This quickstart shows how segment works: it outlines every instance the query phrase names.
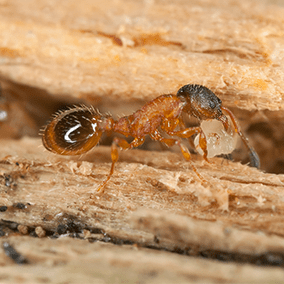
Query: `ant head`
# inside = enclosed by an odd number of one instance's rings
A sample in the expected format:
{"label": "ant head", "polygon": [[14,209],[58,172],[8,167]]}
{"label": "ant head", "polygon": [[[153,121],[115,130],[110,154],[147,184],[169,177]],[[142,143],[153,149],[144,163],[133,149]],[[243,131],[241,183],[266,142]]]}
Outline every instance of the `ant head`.
{"label": "ant head", "polygon": [[210,90],[206,87],[199,85],[195,85],[189,84],[184,86],[178,90],[177,95],[181,100],[185,102],[184,111],[200,119],[217,119],[223,115],[221,109],[222,101]]}
{"label": "ant head", "polygon": [[183,110],[183,111],[188,113],[202,120],[211,119],[217,119],[221,121],[226,129],[228,128],[228,120],[226,116],[222,112],[222,101],[210,90],[206,87],[201,85],[195,85],[189,84],[184,86],[178,90],[177,95],[185,104]]}

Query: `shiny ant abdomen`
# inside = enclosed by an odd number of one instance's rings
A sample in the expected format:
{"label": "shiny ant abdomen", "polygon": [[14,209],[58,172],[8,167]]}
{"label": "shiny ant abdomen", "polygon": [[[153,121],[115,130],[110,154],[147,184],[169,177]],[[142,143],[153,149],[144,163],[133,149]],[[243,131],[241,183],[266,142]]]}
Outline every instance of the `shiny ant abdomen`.
{"label": "shiny ant abdomen", "polygon": [[[105,132],[113,132],[121,134],[127,137],[133,137],[132,143],[128,143],[124,138],[118,137],[114,137],[111,149],[111,153],[112,163],[110,172],[107,178],[100,186],[98,190],[102,190],[113,174],[114,166],[118,159],[118,147],[124,149],[132,149],[144,143],[146,135],[149,135],[153,140],[162,142],[169,147],[174,145],[178,145],[184,157],[190,164],[196,174],[202,182],[206,181],[191,161],[191,155],[188,149],[179,138],[188,138],[199,133],[199,146],[203,152],[203,157],[207,162],[207,144],[205,135],[200,126],[194,127],[186,128],[182,116],[182,112],[202,120],[215,119],[221,121],[226,131],[229,127],[227,115],[231,118],[235,131],[240,137],[249,151],[251,159],[251,165],[258,168],[260,164],[258,155],[250,145],[247,139],[243,134],[236,119],[231,111],[223,106],[221,101],[212,91],[205,87],[200,85],[194,85],[188,84],[179,89],[176,95],[162,95],[149,102],[131,115],[122,117],[116,121],[109,115],[103,115],[93,108],[82,106],[80,107],[76,106],[71,109],[57,113],[49,124],[44,129],[42,140],[45,148],[52,152],[62,155],[79,155],[87,152],[98,144],[102,134]],[[163,136],[163,132],[167,134],[167,138]]]}

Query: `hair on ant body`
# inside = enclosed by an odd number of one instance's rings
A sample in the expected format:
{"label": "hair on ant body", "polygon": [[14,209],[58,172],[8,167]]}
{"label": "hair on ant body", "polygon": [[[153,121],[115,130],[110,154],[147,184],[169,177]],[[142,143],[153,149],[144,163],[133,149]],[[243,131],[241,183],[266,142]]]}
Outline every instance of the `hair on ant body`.
{"label": "hair on ant body", "polygon": [[[176,95],[172,94],[162,95],[145,104],[142,108],[138,110],[131,115],[115,120],[109,115],[100,114],[96,109],[83,106],[80,107],[76,106],[68,110],[57,113],[49,124],[45,127],[42,138],[43,144],[47,150],[62,155],[79,155],[85,153],[97,145],[101,137],[104,132],[113,132],[121,134],[126,137],[130,136],[134,138],[130,144],[125,139],[118,137],[114,137],[111,148],[111,155],[112,163],[110,171],[105,181],[99,186],[98,191],[102,190],[111,177],[114,171],[114,166],[118,159],[118,148],[127,149],[132,149],[144,143],[146,135],[149,135],[153,140],[162,142],[169,147],[174,145],[178,145],[184,157],[190,164],[196,174],[202,182],[207,182],[191,161],[191,155],[187,147],[177,138],[188,138],[199,133],[199,146],[203,152],[203,157],[207,162],[207,144],[206,137],[200,126],[186,128],[182,116],[183,113],[193,116],[200,120],[207,120],[216,119],[222,123],[226,132],[230,126],[226,114],[230,117],[235,131],[241,138],[250,153],[251,165],[258,168],[260,164],[258,156],[242,132],[235,117],[231,111],[222,105],[222,101],[210,90],[206,86],[188,84],[179,89]],[[163,132],[167,134],[170,138],[163,137]]]}

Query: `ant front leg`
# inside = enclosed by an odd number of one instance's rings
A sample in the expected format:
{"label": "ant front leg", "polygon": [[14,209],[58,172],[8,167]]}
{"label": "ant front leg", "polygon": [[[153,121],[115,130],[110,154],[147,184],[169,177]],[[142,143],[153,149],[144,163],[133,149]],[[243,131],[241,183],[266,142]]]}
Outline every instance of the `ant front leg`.
{"label": "ant front leg", "polygon": [[157,129],[154,133],[150,134],[150,136],[153,140],[162,142],[163,143],[170,147],[174,145],[178,145],[179,146],[184,158],[189,162],[191,167],[195,173],[203,183],[207,183],[207,182],[203,176],[199,173],[197,169],[191,161],[191,155],[187,147],[180,141],[176,139],[172,138],[165,138],[160,134],[158,130]]}
{"label": "ant front leg", "polygon": [[144,143],[145,139],[144,137],[140,138],[136,138],[130,143],[128,143],[125,139],[117,137],[115,137],[111,146],[111,155],[112,163],[110,172],[106,179],[99,187],[97,191],[102,191],[105,186],[110,179],[113,174],[114,170],[115,163],[118,161],[119,156],[118,151],[118,147],[119,147],[125,150],[127,149],[131,149],[137,147],[142,144]]}
{"label": "ant front leg", "polygon": [[[180,119],[179,122],[179,129],[181,130],[185,130],[186,128],[185,122],[182,120],[184,119]],[[192,137],[190,137],[187,139],[192,149],[195,149],[195,145],[193,140]]]}
{"label": "ant front leg", "polygon": [[193,128],[188,128],[176,131],[167,131],[166,129],[166,133],[171,136],[177,136],[181,138],[189,138],[195,134],[200,134],[199,141],[199,145],[203,152],[203,157],[209,164],[209,161],[207,157],[208,153],[207,148],[207,142],[206,137],[204,133],[200,127],[191,127]]}

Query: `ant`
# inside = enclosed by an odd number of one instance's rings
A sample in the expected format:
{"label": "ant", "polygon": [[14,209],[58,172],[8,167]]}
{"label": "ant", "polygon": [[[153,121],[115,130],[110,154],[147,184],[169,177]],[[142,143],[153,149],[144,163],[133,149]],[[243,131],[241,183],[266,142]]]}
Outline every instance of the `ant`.
{"label": "ant", "polygon": [[[202,120],[206,120],[215,119],[221,121],[226,131],[229,129],[229,122],[227,117],[223,113],[227,114],[231,119],[235,131],[241,138],[250,153],[251,162],[251,166],[259,168],[260,164],[258,155],[250,145],[247,139],[242,132],[235,117],[231,111],[222,105],[222,101],[210,90],[206,86],[189,84],[179,89],[176,95],[172,94],[167,94],[159,96],[146,104],[131,115],[122,117],[116,121],[109,115],[103,115],[93,108],[85,106],[79,106],[63,111],[56,113],[52,121],[45,127],[42,138],[43,144],[47,150],[62,155],[79,155],[85,153],[97,145],[101,137],[104,132],[115,132],[123,135],[126,137],[131,136],[134,138],[130,144],[125,139],[118,137],[114,137],[111,147],[111,155],[112,163],[110,171],[105,181],[99,186],[98,191],[102,190],[113,174],[115,164],[118,159],[118,146],[124,150],[134,148],[144,143],[146,135],[149,135],[153,140],[162,142],[169,147],[174,145],[178,145],[184,157],[190,164],[192,168],[201,181],[206,183],[206,181],[191,161],[191,155],[187,147],[182,143],[180,139],[172,138],[174,136],[181,138],[188,138],[196,134],[200,134],[199,145],[203,152],[203,157],[208,163],[207,154],[207,143],[205,135],[200,126],[194,127],[186,128],[182,116],[182,112]],[[162,132],[167,134],[170,138],[163,137]]]}

